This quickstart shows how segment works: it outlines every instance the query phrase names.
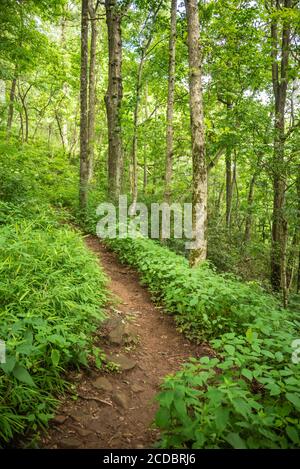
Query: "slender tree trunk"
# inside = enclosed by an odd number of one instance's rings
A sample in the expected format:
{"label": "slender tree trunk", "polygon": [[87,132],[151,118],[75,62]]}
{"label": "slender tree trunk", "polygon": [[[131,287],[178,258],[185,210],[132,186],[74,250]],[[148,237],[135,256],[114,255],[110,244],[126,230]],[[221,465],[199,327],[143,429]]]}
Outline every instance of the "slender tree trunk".
{"label": "slender tree trunk", "polygon": [[64,133],[60,118],[59,114],[57,110],[55,110],[55,117],[56,119],[59,132],[64,154],[66,151],[66,147],[65,142]]}
{"label": "slender tree trunk", "polygon": [[298,266],[297,281],[296,290],[298,294],[300,291],[300,165],[298,165],[297,172],[297,184],[296,182],[297,188],[298,208],[298,225],[296,229],[299,254]]}
{"label": "slender tree trunk", "polygon": [[224,184],[223,182],[219,191],[218,197],[216,203],[216,218],[219,219],[220,217],[220,212],[221,204],[223,196],[224,188]]}
{"label": "slender tree trunk", "polygon": [[251,238],[252,223],[253,213],[254,191],[257,175],[256,170],[255,172],[252,176],[250,181],[248,194],[247,201],[247,212],[245,226],[245,232],[244,237],[245,243],[249,243]]}
{"label": "slender tree trunk", "polygon": [[[59,130],[63,147],[64,153],[68,152],[69,145],[68,130],[68,124],[67,120],[63,115],[61,116],[60,117],[58,112],[56,118],[59,128]],[[66,50],[66,18],[65,14],[62,18],[61,25],[60,44],[62,49],[65,54]],[[63,85],[63,92],[64,96],[67,96],[68,92],[68,84],[65,82]]]}
{"label": "slender tree trunk", "polygon": [[96,10],[90,6],[89,11],[91,23],[91,34],[90,55],[89,78],[89,100],[88,123],[88,179],[89,181],[93,178],[94,158],[95,134],[95,117],[96,95],[96,63],[97,43],[97,39],[98,33],[96,19]]}
{"label": "slender tree trunk", "polygon": [[134,214],[136,209],[136,205],[138,196],[138,161],[137,157],[138,141],[138,119],[140,100],[141,96],[142,74],[145,56],[145,52],[143,49],[138,69],[137,81],[136,92],[136,99],[134,113],[133,130],[132,153],[132,188],[133,194],[132,192],[133,197],[132,206],[132,214]]}
{"label": "slender tree trunk", "polygon": [[[226,149],[225,161],[226,167],[226,222],[226,228],[230,231],[231,226],[232,204],[233,192],[234,178],[232,170],[232,158],[231,153],[232,151],[229,144]],[[229,101],[227,101],[227,117],[232,109],[232,103]]]}
{"label": "slender tree trunk", "polygon": [[[286,262],[284,262],[284,258],[286,250],[287,235],[286,231],[287,227],[285,217],[285,198],[286,180],[285,157],[285,114],[288,80],[288,68],[290,49],[290,25],[285,20],[282,30],[281,45],[279,48],[279,37],[277,20],[273,19],[271,25],[272,49],[272,80],[275,105],[274,141],[273,164],[273,188],[274,192],[273,205],[272,230],[271,263],[271,283],[274,290],[279,292],[280,288],[285,289],[285,285],[286,273],[282,269],[286,268]],[[291,7],[291,0],[284,0],[284,7],[288,8]],[[281,6],[277,0],[276,7],[280,10]],[[280,56],[280,71],[279,73],[278,56]]]}
{"label": "slender tree trunk", "polygon": [[[143,165],[143,191],[144,195],[146,194],[148,181],[148,172],[147,153],[147,144],[144,145]],[[149,118],[148,105],[148,84],[146,81],[145,90],[145,118],[146,122]]]}
{"label": "slender tree trunk", "polygon": [[79,195],[79,205],[84,215],[85,214],[88,198],[88,0],[82,0],[81,34],[81,65],[80,88],[80,172]]}
{"label": "slender tree trunk", "polygon": [[204,261],[207,256],[207,166],[205,156],[205,146],[204,123],[201,74],[202,59],[200,49],[200,28],[199,21],[198,4],[197,0],[185,0],[186,11],[187,15],[188,43],[189,65],[190,104],[192,143],[193,175],[193,218],[192,223],[197,247],[190,253],[190,265],[195,266]]}
{"label": "slender tree trunk", "polygon": [[164,193],[165,202],[169,203],[171,194],[172,169],[173,165],[173,124],[174,106],[175,84],[176,56],[176,35],[177,5],[177,0],[172,0],[171,5],[171,20],[170,27],[169,50],[169,63],[168,86],[167,111],[166,117],[167,119],[166,144],[166,157],[165,180],[165,195]]}
{"label": "slender tree trunk", "polygon": [[7,124],[7,134],[9,135],[11,130],[13,117],[14,109],[14,104],[15,100],[16,90],[17,79],[15,78],[13,78],[11,86],[10,94],[10,98],[8,111]]}
{"label": "slender tree trunk", "polygon": [[118,197],[120,193],[121,185],[123,162],[122,136],[121,121],[121,107],[123,94],[122,75],[122,55],[121,14],[118,10],[116,0],[105,0],[106,16],[106,20],[108,31],[109,65],[108,76],[108,87],[105,99],[107,113],[108,129],[108,189],[110,197],[114,199]]}
{"label": "slender tree trunk", "polygon": [[25,119],[25,142],[28,143],[29,133],[29,120],[28,111],[25,101],[23,104]]}
{"label": "slender tree trunk", "polygon": [[281,284],[282,288],[283,306],[286,308],[288,305],[288,299],[289,293],[288,289],[287,270],[287,252],[288,230],[288,224],[286,219],[284,219],[282,225],[282,229],[281,252]]}
{"label": "slender tree trunk", "polygon": [[23,144],[24,140],[24,129],[23,116],[21,108],[19,111],[20,120],[20,124],[19,137],[21,137],[21,141]]}
{"label": "slender tree trunk", "polygon": [[232,167],[231,150],[227,148],[225,160],[226,166],[226,225],[227,229],[230,229],[231,222],[232,202],[233,188],[233,184]]}
{"label": "slender tree trunk", "polygon": [[138,121],[142,84],[142,75],[147,52],[151,43],[152,39],[152,33],[156,18],[160,8],[162,2],[160,2],[157,7],[152,16],[150,32],[149,31],[148,37],[145,38],[141,51],[140,61],[139,63],[137,76],[136,95],[135,107],[134,111],[133,134],[132,152],[133,182],[133,196],[132,209],[131,211],[134,215],[138,196],[138,157],[137,153],[138,149]]}

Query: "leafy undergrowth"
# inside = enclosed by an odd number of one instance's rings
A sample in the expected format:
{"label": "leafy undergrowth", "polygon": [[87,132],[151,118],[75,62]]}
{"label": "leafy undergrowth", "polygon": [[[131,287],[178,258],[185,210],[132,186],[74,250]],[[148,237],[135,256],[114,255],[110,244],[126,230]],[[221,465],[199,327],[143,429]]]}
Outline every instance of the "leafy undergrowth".
{"label": "leafy undergrowth", "polygon": [[9,442],[13,436],[26,430],[34,430],[47,424],[55,404],[54,394],[64,390],[67,384],[62,377],[64,370],[69,366],[87,365],[89,355],[97,355],[98,351],[92,346],[93,332],[104,317],[100,307],[105,301],[105,278],[99,267],[96,259],[85,247],[79,235],[53,221],[47,222],[44,216],[30,220],[21,220],[13,225],[5,225],[0,228],[0,301],[1,307],[0,338],[6,342],[7,353],[6,362],[0,366],[0,442]]}
{"label": "leafy undergrowth", "polygon": [[232,277],[217,275],[207,263],[195,269],[190,269],[186,260],[150,240],[141,238],[132,239],[126,238],[109,240],[109,244],[118,254],[121,260],[136,267],[142,274],[142,280],[174,316],[179,329],[192,339],[198,341],[209,340],[217,354],[215,358],[204,357],[200,361],[194,360],[184,366],[183,370],[174,375],[166,377],[162,391],[157,398],[160,405],[156,418],[156,423],[162,432],[161,448],[297,448],[300,443],[300,366],[292,363],[293,341],[299,337],[299,324],[296,314],[282,309],[273,297],[265,293],[254,283],[244,283]]}
{"label": "leafy undergrowth", "polygon": [[15,144],[0,144],[0,166],[1,172],[0,195],[0,339],[6,342],[6,363],[0,364],[0,447],[8,445],[17,435],[34,434],[41,428],[45,428],[55,407],[58,394],[70,388],[70,384],[65,381],[64,370],[88,364],[90,358],[101,367],[100,352],[93,344],[93,333],[104,316],[102,309],[106,298],[106,280],[95,257],[86,249],[80,235],[67,228],[59,218],[67,218],[66,212],[59,217],[50,204],[73,204],[77,177],[76,172],[66,167],[65,156],[58,154],[54,156],[43,146],[19,146]]}

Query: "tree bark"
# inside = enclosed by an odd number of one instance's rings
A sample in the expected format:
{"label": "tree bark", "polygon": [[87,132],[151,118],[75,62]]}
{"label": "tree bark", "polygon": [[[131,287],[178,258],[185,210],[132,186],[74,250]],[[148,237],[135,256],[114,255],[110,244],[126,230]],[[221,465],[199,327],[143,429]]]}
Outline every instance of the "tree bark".
{"label": "tree bark", "polygon": [[90,53],[89,76],[89,96],[88,125],[88,182],[92,179],[93,175],[94,161],[95,132],[95,117],[96,95],[96,64],[97,42],[98,33],[96,19],[96,9],[89,5],[89,15],[91,23],[91,32]]}
{"label": "tree bark", "polygon": [[138,68],[137,80],[136,93],[136,98],[134,111],[133,130],[132,153],[132,194],[133,198],[131,208],[132,206],[132,213],[135,214],[138,195],[138,161],[137,157],[138,137],[138,117],[141,94],[142,73],[145,57],[145,51],[143,48]]}
{"label": "tree bark", "polygon": [[297,239],[299,253],[298,266],[297,280],[296,291],[298,294],[300,291],[300,165],[298,165],[297,172],[297,178],[296,185],[297,189],[298,209],[298,226],[296,227]]}
{"label": "tree bark", "polygon": [[[148,37],[146,37],[143,44],[141,48],[140,62],[139,62],[137,75],[136,96],[134,114],[133,131],[132,154],[132,165],[133,173],[132,171],[133,183],[132,185],[133,189],[133,195],[132,208],[131,212],[134,214],[136,210],[136,207],[138,195],[138,157],[137,153],[138,149],[138,120],[142,86],[142,75],[148,49],[149,49],[152,39],[152,34],[155,21],[161,5],[161,1],[157,7],[153,14],[151,21],[151,25]],[[150,18],[151,11],[146,21]]]}
{"label": "tree bark", "polygon": [[88,196],[88,0],[82,0],[81,32],[81,65],[80,88],[80,172],[79,195],[79,205],[84,217],[87,208]]}
{"label": "tree bark", "polygon": [[108,126],[108,188],[109,196],[113,199],[117,198],[120,193],[123,168],[122,130],[121,125],[121,107],[123,94],[122,75],[122,45],[121,24],[122,14],[118,9],[117,0],[105,0],[106,20],[108,31],[108,44],[109,56],[108,79],[108,86],[105,98]]}
{"label": "tree bark", "polygon": [[[274,193],[273,200],[272,233],[271,258],[271,283],[274,290],[278,291],[285,286],[286,273],[282,270],[286,264],[284,260],[287,239],[285,213],[285,199],[286,179],[285,156],[285,114],[288,80],[288,69],[290,50],[289,51],[291,37],[290,26],[286,19],[283,24],[281,38],[281,45],[279,48],[279,36],[277,20],[272,18],[271,27],[272,49],[271,56],[273,60],[272,65],[272,80],[275,105],[274,139],[273,162],[273,189]],[[284,0],[283,4],[285,8],[291,8],[291,0]],[[276,9],[281,9],[280,1],[276,0]],[[278,57],[280,57],[280,70],[279,72]]]}
{"label": "tree bark", "polygon": [[245,243],[249,243],[251,239],[252,222],[253,214],[254,191],[257,175],[256,170],[255,172],[252,176],[250,181],[248,194],[247,201],[247,212],[245,226],[245,230],[244,239]]}
{"label": "tree bark", "polygon": [[196,266],[205,260],[207,256],[207,166],[205,156],[205,145],[204,124],[203,105],[201,75],[202,59],[200,49],[200,29],[198,8],[198,4],[197,0],[185,0],[186,11],[187,15],[188,43],[189,68],[190,106],[192,141],[193,179],[193,209],[192,224],[196,242],[196,248],[191,251],[190,258],[190,266]]}
{"label": "tree bark", "polygon": [[226,228],[230,230],[231,220],[232,204],[233,186],[232,167],[231,150],[227,148],[225,160],[226,168]]}
{"label": "tree bark", "polygon": [[175,84],[176,58],[176,36],[177,30],[176,26],[177,14],[177,0],[172,0],[171,5],[171,19],[170,26],[169,49],[169,62],[168,85],[167,111],[166,116],[167,121],[166,142],[166,157],[165,180],[165,195],[164,193],[165,202],[169,203],[171,195],[172,168],[173,166],[173,141],[174,137],[173,126],[174,106]]}
{"label": "tree bark", "polygon": [[14,106],[16,90],[17,79],[15,78],[13,78],[11,86],[10,94],[10,98],[8,111],[7,124],[7,134],[9,135],[11,130],[13,117],[14,110]]}
{"label": "tree bark", "polygon": [[24,112],[25,120],[25,134],[24,131],[24,125],[23,128],[22,136],[22,141],[28,142],[29,134],[29,120],[28,109],[26,104],[26,100],[28,93],[32,87],[32,84],[30,84],[25,92],[23,93],[19,82],[18,84],[18,94],[21,101],[22,107]]}
{"label": "tree bark", "polygon": [[65,141],[64,133],[62,125],[60,118],[59,113],[56,109],[55,112],[55,116],[57,123],[59,132],[64,153],[66,152],[66,148]]}

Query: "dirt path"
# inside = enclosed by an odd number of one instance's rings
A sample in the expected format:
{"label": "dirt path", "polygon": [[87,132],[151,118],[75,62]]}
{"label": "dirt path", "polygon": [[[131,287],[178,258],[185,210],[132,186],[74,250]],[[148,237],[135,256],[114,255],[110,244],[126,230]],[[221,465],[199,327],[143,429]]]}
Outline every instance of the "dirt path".
{"label": "dirt path", "polygon": [[173,320],[154,305],[147,290],[139,284],[139,275],[132,269],[119,263],[114,253],[110,252],[96,237],[86,237],[86,245],[98,255],[104,270],[110,278],[109,286],[114,299],[108,309],[111,317],[99,334],[99,344],[114,362],[120,362],[123,371],[116,373],[110,373],[99,371],[80,373],[72,378],[78,383],[79,400],[75,401],[68,399],[63,401],[58,414],[51,425],[48,437],[43,439],[43,446],[49,448],[150,448],[158,438],[158,432],[151,426],[155,413],[156,405],[153,400],[164,376],[179,369],[181,364],[191,356],[200,356],[204,354],[204,350],[192,344],[176,331]]}

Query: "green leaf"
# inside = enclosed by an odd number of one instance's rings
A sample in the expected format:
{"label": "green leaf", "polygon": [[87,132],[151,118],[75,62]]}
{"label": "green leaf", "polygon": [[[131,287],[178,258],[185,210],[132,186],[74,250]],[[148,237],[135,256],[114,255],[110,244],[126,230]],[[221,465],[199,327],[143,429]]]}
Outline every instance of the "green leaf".
{"label": "green leaf", "polygon": [[232,401],[234,407],[237,412],[245,417],[247,417],[251,412],[251,406],[244,400],[240,398],[233,398]]}
{"label": "green leaf", "polygon": [[200,363],[203,364],[209,364],[210,360],[210,358],[206,356],[200,358]]}
{"label": "green leaf", "polygon": [[300,396],[295,393],[286,393],[286,397],[299,411],[300,409]]}
{"label": "green leaf", "polygon": [[253,332],[251,328],[249,328],[246,332],[246,338],[248,342],[249,343],[251,344],[253,340]]}
{"label": "green leaf", "polygon": [[185,400],[176,400],[178,399],[174,400],[174,406],[177,412],[180,419],[184,422],[187,416],[186,405],[184,401]]}
{"label": "green leaf", "polygon": [[198,297],[193,297],[190,301],[190,306],[194,306],[197,305],[198,301],[199,301]]}
{"label": "green leaf", "polygon": [[159,399],[160,405],[169,409],[171,405],[174,400],[174,391],[172,390],[167,390],[169,391],[165,391],[159,394]]}
{"label": "green leaf", "polygon": [[168,409],[164,407],[161,407],[157,412],[155,418],[156,425],[160,428],[168,428],[170,417]]}
{"label": "green leaf", "polygon": [[235,449],[247,449],[245,441],[240,437],[238,433],[229,433],[225,438],[226,441]]}
{"label": "green leaf", "polygon": [[277,384],[273,383],[270,383],[265,386],[265,388],[270,390],[270,395],[273,396],[277,396],[281,394],[281,389]]}
{"label": "green leaf", "polygon": [[299,437],[298,432],[296,428],[291,426],[289,426],[286,428],[286,432],[289,437],[293,442],[293,443],[298,444],[299,442]]}
{"label": "green leaf", "polygon": [[52,349],[51,354],[51,360],[54,367],[57,367],[59,363],[60,359],[60,354],[59,350],[55,349]]}
{"label": "green leaf", "polygon": [[20,381],[30,386],[35,387],[37,387],[36,386],[32,378],[28,372],[24,367],[20,365],[16,365],[13,370],[13,375]]}
{"label": "green leaf", "polygon": [[16,364],[16,358],[11,356],[7,356],[9,357],[6,357],[6,363],[1,364],[0,366],[5,373],[8,374],[12,372]]}
{"label": "green leaf", "polygon": [[253,375],[251,371],[247,369],[243,369],[241,373],[241,374],[249,380],[252,381],[253,377]]}
{"label": "green leaf", "polygon": [[235,347],[234,347],[231,345],[225,345],[224,348],[227,352],[230,355],[234,355],[235,351]]}
{"label": "green leaf", "polygon": [[221,407],[219,407],[216,409],[215,416],[215,420],[216,426],[218,430],[220,433],[224,431],[224,429],[225,429],[229,419],[229,409]]}

